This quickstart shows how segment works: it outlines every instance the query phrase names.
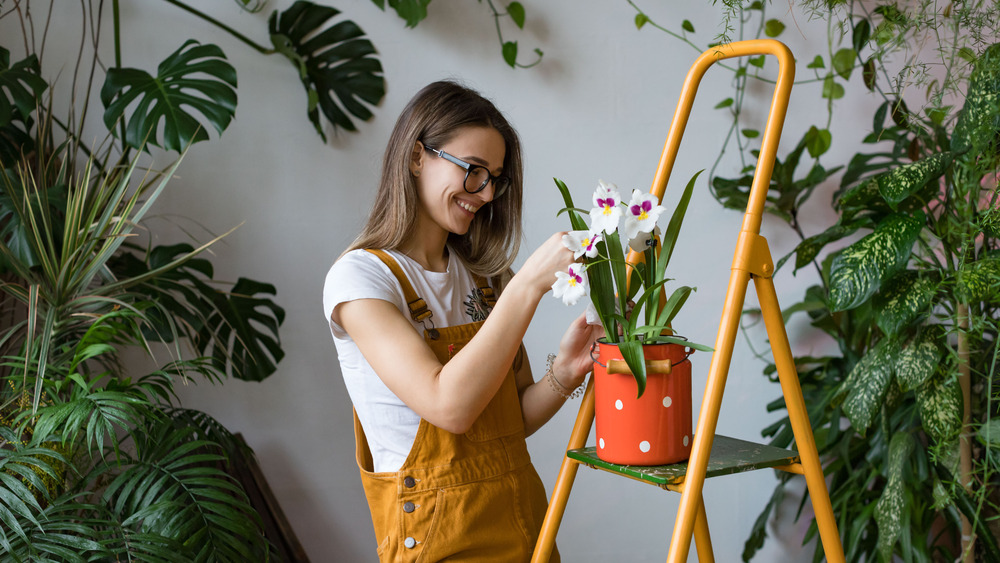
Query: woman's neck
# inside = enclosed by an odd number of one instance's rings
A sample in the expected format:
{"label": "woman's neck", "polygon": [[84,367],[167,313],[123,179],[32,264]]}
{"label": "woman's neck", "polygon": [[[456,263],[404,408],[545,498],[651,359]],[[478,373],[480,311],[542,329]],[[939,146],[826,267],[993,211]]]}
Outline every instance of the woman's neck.
{"label": "woman's neck", "polygon": [[443,272],[447,271],[449,260],[449,253],[447,246],[448,233],[444,230],[439,233],[429,233],[425,230],[416,229],[414,234],[411,238],[397,249],[417,262],[426,270],[436,272]]}

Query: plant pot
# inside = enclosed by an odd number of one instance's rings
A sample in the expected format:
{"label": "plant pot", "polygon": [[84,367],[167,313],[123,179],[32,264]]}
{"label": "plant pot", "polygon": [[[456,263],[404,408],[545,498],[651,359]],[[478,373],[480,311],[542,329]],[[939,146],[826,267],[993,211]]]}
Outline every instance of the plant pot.
{"label": "plant pot", "polygon": [[624,465],[665,465],[689,459],[692,440],[691,362],[687,358],[692,351],[679,344],[649,344],[643,346],[647,367],[647,385],[643,395],[637,399],[638,388],[635,380],[625,364],[617,345],[599,341],[599,351],[594,367],[597,456],[606,462]]}

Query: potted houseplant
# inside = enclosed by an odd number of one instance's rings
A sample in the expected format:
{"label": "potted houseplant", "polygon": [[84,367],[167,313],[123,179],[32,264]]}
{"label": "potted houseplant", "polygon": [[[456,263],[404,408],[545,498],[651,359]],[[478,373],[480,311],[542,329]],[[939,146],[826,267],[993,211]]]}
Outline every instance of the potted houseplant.
{"label": "potted houseplant", "polygon": [[[570,305],[587,293],[607,336],[597,342],[594,371],[597,456],[612,463],[636,465],[662,465],[689,458],[692,432],[691,387],[691,365],[687,358],[695,350],[712,350],[706,346],[692,343],[674,333],[670,324],[694,289],[682,285],[667,297],[663,287],[668,281],[665,274],[698,173],[689,181],[661,239],[656,221],[665,209],[654,195],[634,191],[630,203],[625,206],[616,185],[600,182],[593,196],[594,207],[590,212],[591,224],[588,228],[564,183],[556,179],[574,230],[563,237],[566,245],[583,261],[558,274],[553,287],[554,295]],[[628,242],[628,256],[623,242]]]}
{"label": "potted houseplant", "polygon": [[[827,5],[811,12],[828,21],[829,38],[807,66],[826,109],[790,152],[774,166],[766,211],[784,221],[803,241],[776,267],[815,268],[818,278],[800,301],[784,309],[785,317],[803,313],[813,328],[837,346],[831,353],[798,355],[795,360],[836,511],[848,560],[928,560],[999,561],[997,424],[1000,408],[995,391],[1000,310],[1000,231],[998,227],[998,107],[995,100],[1000,64],[993,23],[1000,7],[988,2],[933,4],[883,3],[874,7],[853,3]],[[841,167],[821,165],[831,146],[836,102],[852,87],[868,91],[879,100],[870,127],[850,140],[863,143]],[[727,2],[728,33],[778,36],[785,27],[764,2]],[[757,131],[743,126],[740,109],[749,81],[767,76],[753,60],[734,69],[734,93],[716,106],[733,115],[730,137],[752,153]],[[749,561],[765,541],[770,518],[777,513],[788,485],[799,477],[783,473],[772,497],[755,523],[742,558]],[[712,178],[713,195],[728,208],[744,209],[751,179],[752,162],[735,178]],[[816,226],[804,212],[805,203],[837,172],[843,172],[830,204],[837,221]],[[794,446],[789,420],[786,416],[761,432],[777,447]],[[780,412],[786,406],[780,397],[767,407]],[[636,25],[652,22],[640,11]],[[776,366],[770,364],[764,373],[772,377]]]}
{"label": "potted houseplant", "polygon": [[[157,245],[144,221],[192,144],[208,139],[208,128],[222,134],[236,113],[236,71],[218,46],[187,41],[158,66],[156,75],[122,66],[118,1],[113,2],[115,64],[102,77],[96,47],[80,54],[74,76],[67,116],[53,110],[55,84],[47,82],[34,31],[36,10],[17,0],[0,15],[22,23],[24,58],[11,55],[21,40],[0,46],[0,561],[265,561],[279,557],[248,494],[233,476],[229,454],[252,455],[245,443],[208,414],[179,406],[174,389],[193,381],[222,382],[228,377],[258,382],[272,375],[284,354],[278,333],[285,317],[272,285],[240,277],[235,283],[215,281],[213,263],[201,253],[216,241]],[[300,1],[269,19],[273,49],[267,50],[196,9],[173,0],[172,4],[207,20],[264,53],[281,53],[294,62],[311,101],[309,117],[322,137],[320,109],[332,126],[353,130],[350,114],[364,120],[371,114],[358,100],[377,103],[385,89],[374,48],[352,21],[331,25],[336,9]],[[82,45],[99,43],[100,2],[83,2],[77,20],[96,22],[83,28]],[[84,116],[99,89],[107,138],[90,146],[82,141],[95,135]],[[37,40],[44,45],[50,26],[48,20]]]}

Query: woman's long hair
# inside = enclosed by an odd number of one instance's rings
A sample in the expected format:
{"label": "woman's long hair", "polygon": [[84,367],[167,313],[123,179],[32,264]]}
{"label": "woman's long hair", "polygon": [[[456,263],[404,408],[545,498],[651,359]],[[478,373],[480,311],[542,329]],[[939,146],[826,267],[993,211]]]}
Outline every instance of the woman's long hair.
{"label": "woman's long hair", "polygon": [[417,140],[430,147],[439,147],[449,142],[460,128],[468,126],[487,126],[496,129],[503,137],[506,150],[502,173],[510,179],[510,186],[504,194],[478,211],[465,235],[449,234],[448,244],[473,273],[487,277],[495,276],[508,271],[518,251],[522,237],[521,216],[522,212],[523,172],[520,142],[517,134],[494,104],[475,91],[450,81],[440,81],[427,85],[411,99],[396,122],[384,154],[381,178],[376,196],[366,224],[348,250],[368,248],[395,249],[408,239],[414,227],[418,202],[416,182],[409,168],[412,151]]}

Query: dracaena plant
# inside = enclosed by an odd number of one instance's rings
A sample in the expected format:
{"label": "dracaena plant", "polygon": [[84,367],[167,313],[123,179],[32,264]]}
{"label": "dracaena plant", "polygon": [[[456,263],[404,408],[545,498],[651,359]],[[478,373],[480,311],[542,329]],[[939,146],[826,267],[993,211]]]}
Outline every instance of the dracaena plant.
{"label": "dracaena plant", "polygon": [[634,190],[628,204],[624,203],[616,185],[600,181],[592,199],[594,207],[589,211],[590,227],[583,218],[583,211],[574,206],[568,187],[559,179],[554,180],[567,206],[559,213],[568,212],[573,230],[563,237],[563,243],[582,261],[571,265],[567,272],[557,272],[553,290],[554,295],[568,305],[574,304],[585,295],[589,295],[594,310],[604,328],[606,341],[618,346],[636,381],[639,397],[643,394],[646,384],[646,371],[642,348],[643,344],[674,343],[705,351],[712,349],[675,335],[671,323],[695,288],[687,286],[676,288],[667,299],[660,300],[667,282],[666,271],[680,231],[698,173],[689,181],[662,235],[656,222],[665,210],[654,195]]}

